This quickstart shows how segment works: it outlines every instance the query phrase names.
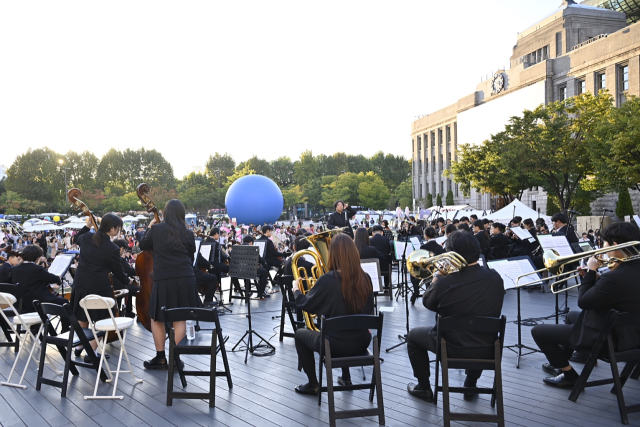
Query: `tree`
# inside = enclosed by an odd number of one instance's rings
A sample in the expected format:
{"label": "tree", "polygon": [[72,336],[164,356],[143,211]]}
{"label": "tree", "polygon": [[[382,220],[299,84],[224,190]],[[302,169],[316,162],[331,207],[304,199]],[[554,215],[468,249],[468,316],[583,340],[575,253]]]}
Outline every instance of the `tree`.
{"label": "tree", "polygon": [[298,185],[292,186],[283,190],[282,191],[285,206],[287,210],[291,207],[297,204],[304,202],[303,189]]}
{"label": "tree", "polygon": [[212,181],[215,187],[221,188],[227,180],[227,178],[234,174],[236,164],[234,159],[226,153],[221,156],[217,151],[213,156],[209,156],[205,166],[207,175]]}
{"label": "tree", "polygon": [[[131,211],[135,211],[139,209],[139,200],[135,192],[131,192],[126,194],[122,196],[113,196],[103,201],[103,212],[110,212],[125,213]],[[152,198],[156,203],[158,202]],[[160,209],[161,205],[158,205]]]}
{"label": "tree", "polygon": [[364,174],[357,174],[349,172],[336,177],[338,178],[329,184],[325,184],[323,187],[322,199],[327,203],[334,203],[330,201],[342,200],[351,205],[356,206],[360,205],[359,195],[358,193],[360,184],[364,179]]}
{"label": "tree", "polygon": [[426,208],[429,208],[433,206],[433,197],[431,193],[428,193],[426,199]]}
{"label": "tree", "polygon": [[271,178],[272,174],[271,164],[267,160],[261,159],[254,155],[248,160],[244,162],[239,163],[236,168],[241,170],[247,167],[252,170],[253,170],[255,174],[262,175]]}
{"label": "tree", "polygon": [[289,186],[294,183],[293,177],[294,169],[293,163],[288,156],[283,156],[271,162],[271,175],[269,176],[280,188],[284,188]]}
{"label": "tree", "polygon": [[307,150],[300,154],[300,160],[296,162],[295,161],[293,178],[296,183],[303,186],[308,182],[313,180],[322,175],[318,163],[314,157],[311,150]]}
{"label": "tree", "polygon": [[385,184],[379,176],[373,172],[369,172],[364,176],[364,180],[359,184],[358,193],[360,203],[367,208],[378,210],[385,209],[387,206],[390,194],[388,189]]}
{"label": "tree", "polygon": [[227,178],[225,185],[225,193],[228,188],[237,180],[247,175],[255,174],[255,171],[251,169],[247,166],[244,166],[242,169],[236,168],[235,172],[230,176],[228,177]]}
{"label": "tree", "polygon": [[546,210],[546,215],[548,216],[552,216],[555,214],[560,212],[560,209],[557,203],[557,198],[553,195],[548,195],[547,199]]}
{"label": "tree", "polygon": [[624,219],[625,216],[633,216],[634,212],[630,195],[627,187],[623,186],[619,192],[618,201],[616,208],[616,216],[621,219]]}
{"label": "tree", "polygon": [[390,199],[389,208],[393,209],[396,207],[404,207],[412,205],[412,179],[413,178],[409,177],[399,185],[395,189],[391,198]]}
{"label": "tree", "polygon": [[436,205],[439,206],[443,206],[442,203],[442,199],[441,194],[438,193],[437,196]]}
{"label": "tree", "polygon": [[594,131],[588,135],[591,158],[595,168],[594,180],[611,190],[624,186],[640,190],[640,134],[640,98],[631,95],[620,108],[612,108],[608,116],[603,117],[598,123]]}
{"label": "tree", "polygon": [[446,205],[449,206],[453,206],[454,204],[454,198],[453,193],[451,189],[449,189],[446,196]]}
{"label": "tree", "polygon": [[89,190],[93,190],[97,188],[96,178],[99,160],[94,154],[88,151],[85,151],[79,154],[73,151],[68,151],[63,157],[64,162],[61,166],[61,168],[68,168],[67,172],[68,188],[76,187],[84,191]]}
{"label": "tree", "polygon": [[44,203],[38,201],[28,200],[17,193],[12,191],[6,191],[0,195],[0,212],[4,214],[14,215],[32,213],[30,214],[40,213],[45,206]]}

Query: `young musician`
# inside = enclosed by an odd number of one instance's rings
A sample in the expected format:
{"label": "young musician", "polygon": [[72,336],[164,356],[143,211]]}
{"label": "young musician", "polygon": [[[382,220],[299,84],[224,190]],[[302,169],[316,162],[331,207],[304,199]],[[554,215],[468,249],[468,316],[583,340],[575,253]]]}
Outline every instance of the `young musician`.
{"label": "young musician", "polygon": [[[448,251],[456,252],[466,260],[467,266],[462,271],[445,276],[435,276],[423,298],[423,303],[426,308],[439,314],[443,317],[458,316],[484,316],[496,318],[500,316],[505,292],[502,278],[496,271],[481,267],[478,262],[481,251],[477,239],[470,232],[456,231],[449,236],[446,247]],[[407,336],[407,349],[414,376],[418,379],[418,384],[409,383],[407,389],[410,394],[427,401],[433,401],[433,393],[430,387],[429,351],[436,352],[437,328],[433,327],[420,327],[412,329]],[[461,332],[447,334],[447,347],[451,357],[476,358],[493,357],[493,343],[497,337]],[[477,379],[481,376],[482,370],[467,370],[464,387],[475,387]],[[470,394],[464,394],[465,401],[474,397]],[[489,348],[486,352],[485,347]]]}
{"label": "young musician", "polygon": [[[149,228],[140,243],[141,250],[153,250],[153,286],[149,306],[149,315],[151,319],[151,328],[157,353],[155,357],[144,362],[144,368],[149,369],[164,370],[168,369],[165,351],[166,329],[162,308],[197,307],[197,298],[196,282],[193,267],[196,248],[193,234],[186,226],[184,205],[178,199],[172,199],[166,203],[164,211],[164,222],[156,223],[155,219],[150,222]],[[186,321],[173,322],[176,343],[180,343],[186,335]]]}
{"label": "young musician", "polygon": [[[257,294],[257,298],[262,301],[266,300],[266,298],[270,298],[270,295],[266,294],[265,291],[267,283],[267,277],[268,271],[261,267],[258,267],[257,272],[258,277]],[[243,245],[248,245],[253,246],[254,242],[254,238],[250,235],[246,235],[243,239]],[[265,261],[263,257],[259,256],[259,265],[265,265]],[[245,279],[245,283],[247,282]]]}
{"label": "young musician", "polygon": [[506,236],[504,234],[506,227],[501,223],[493,223],[491,227],[491,238],[490,243],[491,247],[495,248],[493,258],[498,259],[506,258],[508,254],[508,247],[511,243],[509,238]]}
{"label": "young musician", "polygon": [[194,273],[197,285],[203,285],[204,289],[204,303],[212,302],[215,297],[215,293],[218,286],[218,277],[214,274],[209,273],[209,271],[213,271],[213,266],[198,252],[196,262],[196,266],[194,266]]}
{"label": "young musician", "polygon": [[274,244],[270,237],[271,237],[273,228],[268,225],[266,225],[261,228],[262,236],[255,240],[265,241],[266,245],[264,258],[269,267],[279,267],[283,264],[284,254],[280,252],[276,249]]}
{"label": "young musician", "polygon": [[[424,231],[424,238],[426,242],[420,247],[421,250],[425,250],[430,252],[431,256],[439,255],[445,252],[444,248],[436,242],[436,231],[431,227],[427,227]],[[412,305],[414,305],[420,293],[420,284],[421,280],[412,276],[410,276],[411,281],[413,286],[413,293],[410,299]]]}
{"label": "young musician", "polygon": [[[307,312],[328,318],[359,314],[371,314],[373,310],[373,289],[370,277],[361,268],[358,254],[352,239],[345,234],[338,234],[332,239],[329,250],[328,273],[321,276],[311,290],[305,296],[299,291],[299,281],[292,282],[297,307]],[[320,332],[306,329],[297,329],[295,336],[295,342],[298,355],[298,369],[305,371],[309,383],[295,387],[296,392],[304,394],[317,394],[318,382],[315,370],[314,352],[319,350],[320,343]],[[345,357],[361,354],[371,343],[371,333],[366,330],[345,331],[335,335],[325,335],[330,342],[332,356]],[[348,368],[342,368],[342,377],[337,378],[340,385],[352,384]]]}
{"label": "young musician", "polygon": [[573,243],[578,243],[578,238],[575,233],[572,227],[568,225],[569,220],[567,216],[563,213],[557,213],[552,216],[551,220],[554,227],[555,231],[552,235],[557,236],[566,236],[568,241],[570,245]]}
{"label": "young musician", "polygon": [[354,241],[354,243],[359,254],[359,259],[377,258],[381,261],[382,255],[375,247],[370,246],[370,241],[368,233],[365,228],[360,227],[356,231]]}
{"label": "young musician", "polygon": [[473,224],[473,231],[480,245],[482,251],[486,250],[490,248],[490,237],[489,232],[484,229],[484,224],[482,220],[476,220]]}
{"label": "young musician", "polygon": [[[80,305],[80,300],[89,295],[97,295],[113,299],[113,290],[109,276],[111,272],[115,279],[125,284],[133,282],[124,273],[120,260],[120,249],[110,239],[120,233],[123,223],[119,217],[113,214],[107,214],[103,216],[98,230],[89,232],[92,225],[91,218],[87,216],[86,225],[74,238],[76,242],[80,247],[79,261],[75,276],[71,299],[75,315],[81,327],[88,328],[88,320],[84,310]],[[107,310],[92,310],[91,314],[92,320],[96,321],[110,317]],[[94,352],[98,344],[94,340],[90,342]],[[89,364],[91,359],[86,355],[85,360]],[[75,354],[79,356],[81,349],[77,349]]]}
{"label": "young musician", "polygon": [[[578,305],[583,311],[574,315],[570,312],[565,325],[546,324],[535,326],[531,331],[532,336],[538,346],[550,362],[543,364],[542,370],[553,376],[542,379],[546,385],[562,388],[573,388],[579,376],[569,362],[573,351],[590,351],[594,345],[609,310],[613,309],[623,312],[640,311],[640,295],[637,278],[640,277],[640,259],[619,263],[612,267],[610,271],[598,277],[597,271],[601,264],[597,258],[591,256],[585,269],[580,269],[581,281],[578,298]],[[633,223],[617,222],[605,228],[602,233],[603,244],[604,248],[632,241],[640,241],[640,231]],[[627,327],[614,331],[617,338],[615,341],[616,351],[636,349],[640,346],[640,328],[636,327]],[[625,258],[625,254],[618,250],[607,252],[608,257]]]}
{"label": "young musician", "polygon": [[7,258],[6,262],[2,262],[0,265],[0,283],[11,283],[11,277],[12,267],[17,266],[21,261],[20,255],[16,252],[12,251],[7,251]]}
{"label": "young musician", "polygon": [[[125,296],[126,300],[126,305],[125,316],[134,318],[132,308],[132,298],[137,295],[140,290],[140,287],[134,283],[123,283],[114,278],[113,283],[114,290],[128,289],[129,293]],[[117,239],[112,242],[119,248],[120,254],[120,263],[126,276],[131,279],[137,276],[135,269],[125,258],[129,247],[127,243],[124,239]]]}
{"label": "young musician", "polygon": [[335,212],[329,215],[329,218],[327,224],[327,228],[330,230],[336,228],[347,227],[344,233],[348,235],[353,239],[354,235],[349,220],[356,214],[355,210],[341,200],[339,200],[334,203]]}
{"label": "young musician", "polygon": [[[297,236],[293,244],[293,251],[294,253],[299,251],[308,249],[310,247],[310,243],[302,236]],[[312,268],[314,264],[307,260],[303,256],[297,260],[297,266],[298,268],[302,267],[305,268],[308,277],[312,277]],[[284,275],[293,275],[291,262],[292,258],[286,260],[284,267]]]}

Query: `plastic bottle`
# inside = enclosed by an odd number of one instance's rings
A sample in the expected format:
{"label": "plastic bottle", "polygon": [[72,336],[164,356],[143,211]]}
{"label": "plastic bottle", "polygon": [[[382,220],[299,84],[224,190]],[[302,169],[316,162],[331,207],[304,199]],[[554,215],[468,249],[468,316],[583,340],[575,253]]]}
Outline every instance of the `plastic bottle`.
{"label": "plastic bottle", "polygon": [[194,340],[195,338],[196,333],[195,328],[195,322],[191,320],[187,320],[189,321],[186,321],[186,334],[187,340]]}

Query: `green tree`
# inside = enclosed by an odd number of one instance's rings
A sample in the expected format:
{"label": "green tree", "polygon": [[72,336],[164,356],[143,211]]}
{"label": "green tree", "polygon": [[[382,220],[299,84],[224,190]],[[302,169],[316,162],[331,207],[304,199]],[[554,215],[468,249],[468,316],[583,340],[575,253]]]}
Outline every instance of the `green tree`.
{"label": "green tree", "polygon": [[618,201],[616,208],[616,216],[621,219],[624,219],[625,216],[633,216],[634,212],[630,195],[628,190],[626,186],[623,186],[619,192]]}
{"label": "green tree", "polygon": [[288,156],[283,156],[271,162],[271,175],[269,176],[281,189],[289,186],[293,184],[294,182],[293,176],[294,170],[293,162],[291,160]]}
{"label": "green tree", "polygon": [[379,176],[373,172],[369,172],[364,176],[364,180],[359,184],[358,193],[360,203],[367,208],[377,210],[386,209],[390,195],[389,191],[385,184]]}
{"label": "green tree", "polygon": [[560,209],[558,205],[556,196],[552,195],[548,195],[547,199],[546,210],[546,214],[547,216],[551,216],[555,214],[560,212]]}
{"label": "green tree", "polygon": [[328,203],[329,201],[342,200],[351,205],[356,206],[361,205],[358,192],[360,184],[364,181],[364,174],[359,174],[348,172],[339,176],[332,183],[324,185],[322,196],[322,200]]}
{"label": "green tree", "polygon": [[221,188],[227,180],[227,178],[234,174],[236,165],[235,160],[225,152],[222,156],[217,152],[212,156],[210,156],[206,163],[206,174],[212,181],[215,187]]}
{"label": "green tree", "polygon": [[442,203],[442,198],[440,193],[437,194],[436,205],[439,206],[443,206]]}
{"label": "green tree", "polygon": [[412,181],[411,177],[409,177],[399,185],[395,189],[390,199],[389,206],[390,209],[394,209],[398,206],[402,208],[412,205]]}
{"label": "green tree", "polygon": [[6,191],[0,195],[0,213],[11,215],[30,214],[40,213],[45,206],[45,204],[41,202],[27,199],[15,192],[11,191]]}
{"label": "green tree", "polygon": [[294,170],[293,177],[296,184],[303,186],[309,182],[321,176],[321,171],[318,163],[314,157],[311,150],[307,150],[300,154],[300,160],[294,163]]}
{"label": "green tree", "polygon": [[446,196],[446,205],[450,206],[454,205],[454,198],[453,193],[451,189],[449,189]]}
{"label": "green tree", "polygon": [[235,172],[230,176],[228,177],[227,178],[225,185],[225,193],[228,188],[237,180],[244,176],[249,175],[255,174],[255,171],[245,165],[242,169],[236,168]]}
{"label": "green tree", "polygon": [[61,165],[61,169],[67,168],[67,179],[69,188],[76,187],[84,191],[97,189],[96,179],[99,160],[94,154],[88,151],[77,153],[73,151],[68,151],[61,159],[65,162]]}
{"label": "green tree", "polygon": [[288,211],[293,206],[300,203],[304,203],[303,189],[298,185],[295,186],[291,186],[283,190],[282,191],[284,202],[285,207]]}
{"label": "green tree", "polygon": [[239,163],[236,168],[236,170],[240,169],[241,170],[247,167],[252,170],[256,174],[264,176],[271,178],[272,174],[271,164],[269,162],[254,155],[254,156],[244,162]]}
{"label": "green tree", "polygon": [[426,208],[429,208],[433,206],[433,197],[431,193],[428,193],[426,199]]}
{"label": "green tree", "polygon": [[[108,198],[103,201],[103,212],[110,212],[125,213],[131,211],[136,211],[140,209],[139,200],[135,192],[131,192],[123,195],[124,196],[113,196]],[[151,198],[155,203],[159,203],[155,199]]]}

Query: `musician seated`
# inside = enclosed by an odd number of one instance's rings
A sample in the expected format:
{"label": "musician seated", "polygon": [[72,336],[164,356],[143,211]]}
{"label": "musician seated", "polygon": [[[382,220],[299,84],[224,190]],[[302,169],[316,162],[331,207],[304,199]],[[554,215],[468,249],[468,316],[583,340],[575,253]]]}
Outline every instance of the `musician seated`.
{"label": "musician seated", "polygon": [[[265,291],[267,283],[267,276],[268,272],[263,268],[259,266],[257,270],[258,279],[257,290],[257,299],[263,301],[270,297],[270,295],[266,294]],[[243,245],[248,245],[253,246],[254,242],[254,238],[250,235],[246,235],[243,239]],[[259,265],[264,265],[265,261],[263,257],[259,257]],[[248,280],[245,280],[245,284],[247,284]]]}
{"label": "musician seated", "polygon": [[483,252],[490,248],[490,237],[489,232],[484,229],[484,224],[482,220],[476,220],[473,224],[473,231],[478,241]]}
{"label": "musician seated", "polygon": [[380,225],[374,225],[372,228],[372,235],[369,241],[371,246],[377,249],[380,253],[380,264],[381,272],[384,276],[384,281],[385,287],[389,287],[389,277],[388,273],[392,259],[392,247],[391,242],[384,234],[384,228]]}
{"label": "musician seated", "polygon": [[[504,287],[502,279],[497,272],[482,267],[477,263],[481,252],[478,240],[470,233],[458,231],[450,234],[446,245],[447,251],[456,252],[466,260],[467,266],[462,271],[445,276],[435,276],[425,293],[423,303],[426,308],[437,313],[443,317],[464,316],[484,316],[496,318],[500,316],[504,297]],[[417,384],[409,383],[407,389],[410,394],[427,401],[433,401],[433,393],[430,387],[429,351],[436,352],[437,328],[433,327],[420,327],[411,329],[407,337],[407,349],[414,376],[419,380]],[[493,358],[493,346],[496,336],[457,332],[446,334],[448,354],[456,358]],[[482,370],[467,370],[464,387],[475,387],[477,379],[481,376]],[[465,400],[472,399],[473,395],[466,393]]]}
{"label": "musician seated", "polygon": [[[126,308],[124,316],[134,318],[133,309],[132,298],[137,295],[141,288],[134,282],[123,283],[115,277],[112,277],[114,290],[128,289],[128,293],[124,299]],[[112,242],[120,249],[120,263],[127,278],[132,279],[137,276],[135,269],[126,259],[127,251],[129,248],[127,242],[123,239],[117,239]]]}
{"label": "musician seated", "polygon": [[367,259],[376,258],[382,261],[382,255],[374,246],[370,246],[370,242],[368,233],[366,228],[361,227],[356,230],[354,241],[357,250],[359,254],[359,259]]}
{"label": "musician seated", "polygon": [[491,226],[491,236],[490,245],[494,248],[494,252],[493,259],[499,259],[506,258],[508,254],[508,247],[511,243],[510,239],[504,235],[506,228],[503,223],[493,223]]}
{"label": "musician seated", "polygon": [[[424,238],[426,242],[420,247],[421,250],[425,250],[430,252],[431,256],[439,255],[445,252],[445,250],[436,240],[436,231],[431,227],[427,227],[424,232]],[[421,279],[410,276],[411,281],[413,286],[413,292],[410,300],[413,306],[420,295],[420,285]]]}
{"label": "musician seated", "polygon": [[202,285],[204,292],[204,304],[211,302],[214,300],[219,281],[215,274],[210,274],[209,271],[213,271],[213,267],[199,252],[196,261],[196,266],[194,266],[194,271],[196,282],[198,286]]}
{"label": "musician seated", "polygon": [[256,240],[267,242],[266,243],[265,254],[264,258],[266,263],[269,267],[275,267],[279,268],[283,265],[284,254],[280,252],[276,249],[274,244],[271,238],[273,227],[266,225],[261,227],[262,236]]}
{"label": "musician seated", "polygon": [[[50,284],[59,285],[63,282],[60,277],[50,273],[43,266],[46,262],[42,248],[38,245],[28,245],[23,250],[21,257],[23,262],[11,268],[11,276],[12,283],[18,285],[23,301],[22,309],[24,313],[36,311],[33,305],[33,300],[61,305],[70,302],[51,289]],[[62,327],[64,332],[68,329],[69,324],[67,319],[63,319]]]}
{"label": "musician seated", "polygon": [[[563,388],[572,388],[579,376],[568,361],[574,351],[590,351],[595,343],[609,310],[614,309],[621,312],[640,311],[640,294],[638,290],[637,279],[640,275],[640,260],[621,262],[610,267],[610,271],[598,277],[597,271],[601,264],[597,258],[591,256],[585,269],[580,269],[581,283],[578,298],[578,306],[583,310],[579,313],[570,312],[565,325],[546,324],[535,326],[530,333],[538,346],[545,355],[549,363],[543,364],[542,369],[553,376],[543,379],[544,383],[551,386]],[[634,241],[640,240],[640,231],[633,223],[617,222],[605,228],[602,233],[603,248]],[[616,352],[640,348],[640,328],[622,328],[616,331]],[[607,252],[608,257],[625,258],[625,254],[619,250]]]}
{"label": "musician seated", "polygon": [[[298,236],[295,240],[293,246],[293,252],[295,253],[299,251],[306,250],[310,247],[310,243],[302,236]],[[297,260],[297,268],[303,267],[306,272],[308,277],[312,277],[312,268],[314,264],[303,257],[302,257]],[[292,266],[291,264],[292,258],[286,260],[284,267],[284,275],[293,275]]]}
{"label": "musician seated", "polygon": [[11,283],[11,277],[12,267],[17,266],[21,261],[20,255],[16,252],[9,250],[7,254],[7,260],[0,264],[0,283]]}
{"label": "musician seated", "polygon": [[[328,272],[320,277],[305,296],[299,290],[299,280],[292,282],[297,307],[309,313],[328,318],[359,314],[371,314],[373,310],[373,288],[370,277],[362,270],[356,248],[352,239],[347,234],[338,234],[332,239],[329,250]],[[316,374],[314,353],[319,350],[321,332],[308,329],[298,329],[295,334],[295,341],[298,358],[298,370],[303,370],[308,378],[308,383],[295,387],[296,392],[304,394],[316,394],[319,386]],[[332,356],[341,357],[357,356],[364,353],[371,342],[371,335],[368,329],[363,330],[343,331],[336,335],[325,335],[330,344]],[[350,368],[342,368],[342,376],[337,378],[340,385],[351,385]]]}

